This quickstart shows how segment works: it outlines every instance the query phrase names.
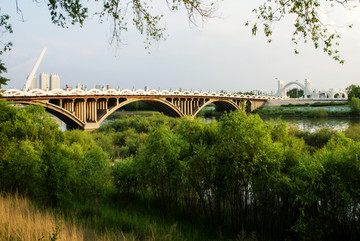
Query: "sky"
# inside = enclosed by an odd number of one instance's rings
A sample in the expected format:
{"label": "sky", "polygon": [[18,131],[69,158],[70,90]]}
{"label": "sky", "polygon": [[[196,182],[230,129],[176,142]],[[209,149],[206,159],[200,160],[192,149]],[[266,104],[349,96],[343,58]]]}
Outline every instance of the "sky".
{"label": "sky", "polygon": [[[97,17],[91,14],[82,27],[74,26],[63,29],[51,23],[46,4],[41,1],[37,3],[30,1],[18,1],[24,20],[16,11],[16,6],[13,0],[2,0],[1,14],[8,13],[11,17],[14,33],[1,35],[1,42],[13,41],[13,49],[1,57],[9,72],[3,76],[11,79],[3,89],[23,89],[27,75],[31,72],[42,49],[46,46],[47,50],[37,72],[37,76],[42,72],[59,74],[62,88],[67,85],[74,87],[79,83],[93,89],[97,85],[110,85],[117,89],[143,89],[146,85],[151,89],[173,89],[232,92],[258,90],[269,92],[277,90],[277,79],[283,80],[285,84],[297,80],[302,84],[307,77],[311,82],[311,89],[327,90],[331,88],[335,90],[343,89],[352,84],[360,85],[360,10],[346,11],[342,8],[324,9],[324,21],[337,26],[337,30],[342,36],[340,48],[341,57],[345,59],[345,64],[341,65],[319,49],[314,49],[312,43],[295,45],[291,42],[292,32],[290,17],[275,25],[272,43],[268,43],[262,33],[252,37],[250,27],[245,26],[246,21],[254,21],[256,17],[251,10],[261,5],[261,0],[242,1],[236,0],[227,0],[221,1],[215,17],[203,23],[199,20],[197,26],[190,24],[184,11],[173,13],[168,11],[160,1],[153,1],[154,6],[165,13],[166,39],[152,44],[149,55],[145,48],[144,37],[131,28],[121,36],[124,44],[119,47],[110,45],[111,27],[109,22],[99,23]],[[343,26],[354,24],[351,30]],[[98,6],[90,5],[92,12]],[[294,54],[294,48],[300,51],[300,54]]]}

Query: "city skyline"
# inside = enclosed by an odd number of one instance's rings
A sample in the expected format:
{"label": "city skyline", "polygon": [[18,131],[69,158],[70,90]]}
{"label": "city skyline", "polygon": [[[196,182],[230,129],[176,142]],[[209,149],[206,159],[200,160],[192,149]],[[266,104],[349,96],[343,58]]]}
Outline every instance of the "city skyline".
{"label": "city skyline", "polygon": [[[342,19],[344,23],[350,22],[354,24],[353,29],[338,28],[343,37],[341,41],[340,54],[346,61],[344,66],[337,63],[319,49],[315,50],[311,43],[298,46],[291,44],[291,27],[287,21],[278,24],[274,30],[273,43],[268,44],[262,34],[251,36],[251,29],[244,26],[245,20],[254,19],[251,10],[258,6],[259,1],[241,4],[234,0],[230,0],[223,3],[217,13],[220,17],[211,19],[197,28],[189,26],[185,14],[168,14],[167,23],[167,40],[152,44],[149,55],[143,43],[143,37],[131,30],[124,36],[125,45],[116,48],[109,46],[109,25],[100,25],[91,16],[82,29],[74,25],[67,29],[63,29],[51,24],[46,6],[38,6],[31,2],[22,4],[25,22],[20,21],[12,2],[8,1],[3,8],[10,13],[13,19],[14,34],[5,36],[14,43],[13,50],[2,56],[9,72],[4,76],[11,80],[3,89],[13,88],[22,89],[27,75],[31,70],[42,48],[49,47],[38,72],[57,72],[62,78],[61,89],[67,84],[73,88],[79,83],[93,89],[97,85],[110,85],[116,88],[142,89],[145,85],[152,89],[180,89],[211,91],[250,91],[256,89],[269,92],[277,89],[277,78],[287,82],[296,81],[303,82],[307,77],[311,80],[313,89],[344,89],[351,84],[360,84],[360,74],[358,70],[360,46],[360,20],[356,11],[351,14],[342,12],[335,17]],[[298,56],[293,53],[295,47],[301,52]]]}

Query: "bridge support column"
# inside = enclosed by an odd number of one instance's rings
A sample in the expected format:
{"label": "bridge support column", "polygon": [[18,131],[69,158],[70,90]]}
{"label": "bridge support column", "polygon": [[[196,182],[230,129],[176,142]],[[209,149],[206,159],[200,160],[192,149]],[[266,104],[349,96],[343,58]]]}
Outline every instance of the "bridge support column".
{"label": "bridge support column", "polygon": [[183,111],[184,115],[187,115],[187,99],[184,99],[183,102]]}
{"label": "bridge support column", "polygon": [[88,99],[86,105],[86,114],[87,112],[86,118],[87,122],[96,122],[97,120],[97,103],[96,99]]}
{"label": "bridge support column", "polygon": [[86,123],[84,127],[82,128],[85,130],[93,130],[99,128],[99,124],[97,122],[93,122],[89,123],[90,122]]}
{"label": "bridge support column", "polygon": [[84,109],[83,114],[83,120],[86,124],[87,120],[87,99],[85,99],[83,103],[83,111]]}
{"label": "bridge support column", "polygon": [[94,113],[93,114],[95,123],[96,121],[97,123],[97,100],[95,100],[94,103],[93,109]]}
{"label": "bridge support column", "polygon": [[189,113],[192,117],[193,113],[193,109],[194,101],[192,97],[190,104],[190,113]]}

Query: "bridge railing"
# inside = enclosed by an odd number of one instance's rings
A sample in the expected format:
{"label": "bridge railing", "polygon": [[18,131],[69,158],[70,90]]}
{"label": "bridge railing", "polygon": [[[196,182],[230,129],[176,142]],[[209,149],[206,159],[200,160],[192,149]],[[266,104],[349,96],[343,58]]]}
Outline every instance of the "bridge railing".
{"label": "bridge railing", "polygon": [[3,97],[26,97],[49,96],[85,96],[92,95],[90,96],[98,95],[119,96],[117,95],[126,96],[138,95],[151,96],[191,96],[222,97],[239,98],[262,99],[284,99],[280,97],[273,97],[266,95],[247,95],[234,93],[214,92],[191,91],[169,90],[158,90],[152,89],[148,90],[136,89],[138,90],[122,89],[89,89],[91,90],[83,89],[70,89],[64,90],[60,89],[48,90],[35,89],[28,91],[24,91],[16,89],[8,89],[3,92]]}

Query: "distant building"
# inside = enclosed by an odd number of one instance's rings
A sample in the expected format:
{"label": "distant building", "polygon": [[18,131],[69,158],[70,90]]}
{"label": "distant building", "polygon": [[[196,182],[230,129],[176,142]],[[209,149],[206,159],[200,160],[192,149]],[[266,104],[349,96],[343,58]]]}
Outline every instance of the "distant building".
{"label": "distant building", "polygon": [[49,89],[50,85],[49,78],[49,74],[47,73],[41,73],[40,76],[40,89],[45,90]]}
{"label": "distant building", "polygon": [[55,74],[51,74],[50,78],[51,86],[50,84],[51,90],[57,89],[60,89],[60,79],[59,75]]}
{"label": "distant building", "polygon": [[110,85],[107,85],[106,89],[112,89],[114,88]]}

